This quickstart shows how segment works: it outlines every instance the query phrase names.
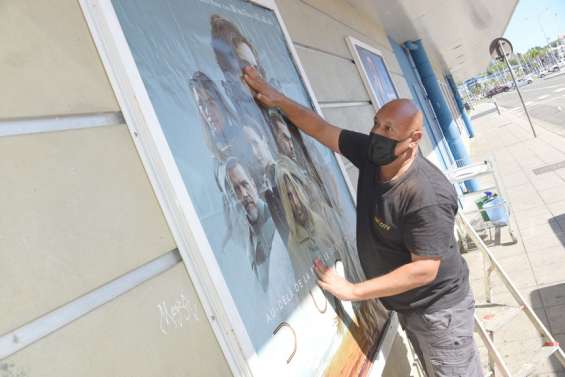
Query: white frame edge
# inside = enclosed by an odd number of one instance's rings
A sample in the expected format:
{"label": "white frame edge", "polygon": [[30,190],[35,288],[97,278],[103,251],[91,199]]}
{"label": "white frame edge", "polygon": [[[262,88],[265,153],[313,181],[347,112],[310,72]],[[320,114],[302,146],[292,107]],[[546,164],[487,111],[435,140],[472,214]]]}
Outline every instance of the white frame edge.
{"label": "white frame edge", "polygon": [[364,85],[369,95],[372,104],[376,111],[379,109],[378,100],[376,97],[367,73],[356,48],[357,45],[381,57],[386,70],[396,94],[397,98],[399,97],[397,87],[392,79],[392,75],[385,58],[381,51],[372,46],[357,39],[349,35],[346,39],[347,44],[353,58],[355,64],[359,72]]}

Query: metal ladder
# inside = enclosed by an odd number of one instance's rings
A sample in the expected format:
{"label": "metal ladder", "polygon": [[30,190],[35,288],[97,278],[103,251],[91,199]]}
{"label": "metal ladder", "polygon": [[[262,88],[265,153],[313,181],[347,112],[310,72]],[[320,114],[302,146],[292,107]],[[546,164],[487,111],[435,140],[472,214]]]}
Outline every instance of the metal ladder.
{"label": "metal ladder", "polygon": [[[481,320],[475,313],[475,322],[476,330],[487,348],[489,359],[489,372],[486,376],[495,376],[495,366],[497,370],[496,376],[509,377],[526,377],[532,374],[539,362],[547,359],[554,355],[565,368],[565,354],[558,343],[524,299],[481,238],[463,215],[457,214],[457,225],[482,253],[485,269],[485,290],[487,306],[497,309],[496,313],[486,316]],[[512,373],[494,344],[494,335],[496,330],[507,324],[520,313],[524,313],[543,339],[543,343],[539,350],[516,372]],[[493,272],[497,272],[503,283],[516,301],[517,306],[502,305],[493,303],[491,280]]]}

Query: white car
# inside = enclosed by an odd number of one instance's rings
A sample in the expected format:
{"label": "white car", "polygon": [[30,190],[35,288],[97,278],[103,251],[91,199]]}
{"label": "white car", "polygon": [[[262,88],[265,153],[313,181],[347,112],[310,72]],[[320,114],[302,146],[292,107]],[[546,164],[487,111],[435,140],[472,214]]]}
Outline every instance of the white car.
{"label": "white car", "polygon": [[530,76],[526,76],[522,78],[521,78],[516,81],[518,87],[520,87],[533,83],[533,78]]}

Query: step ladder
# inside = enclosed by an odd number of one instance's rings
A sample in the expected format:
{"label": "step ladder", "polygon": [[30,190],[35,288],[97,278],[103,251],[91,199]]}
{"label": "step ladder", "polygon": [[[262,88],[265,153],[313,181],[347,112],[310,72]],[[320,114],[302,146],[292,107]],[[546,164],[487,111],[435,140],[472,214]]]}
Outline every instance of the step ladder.
{"label": "step ladder", "polygon": [[[486,304],[476,307],[489,308],[490,313],[480,317],[475,313],[475,322],[476,330],[486,347],[489,359],[489,370],[487,376],[500,377],[526,377],[531,375],[539,363],[555,355],[557,360],[565,367],[565,354],[563,350],[530,306],[526,303],[524,299],[481,238],[463,215],[458,214],[456,221],[458,227],[476,246],[482,253],[485,269],[485,290]],[[500,353],[495,346],[494,341],[495,332],[504,326],[509,325],[512,320],[523,312],[544,341],[535,354],[521,366],[517,372],[511,372]],[[496,272],[516,302],[516,306],[497,304],[493,302],[491,279],[494,272]]]}

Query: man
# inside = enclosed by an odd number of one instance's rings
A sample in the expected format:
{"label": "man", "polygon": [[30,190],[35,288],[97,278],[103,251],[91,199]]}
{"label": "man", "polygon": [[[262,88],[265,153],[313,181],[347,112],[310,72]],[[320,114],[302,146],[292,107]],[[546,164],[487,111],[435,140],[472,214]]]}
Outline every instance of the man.
{"label": "man", "polygon": [[279,152],[294,161],[297,162],[298,159],[295,150],[293,139],[291,134],[286,123],[277,111],[269,110],[269,115],[273,129],[273,133],[275,137],[275,139]]}
{"label": "man", "polygon": [[[262,124],[266,123],[266,116],[257,105],[254,101],[249,89],[245,83],[241,78],[241,70],[243,66],[252,63],[257,66],[263,76],[264,73],[257,60],[250,43],[245,38],[235,24],[229,20],[219,15],[212,15],[210,19],[211,35],[211,42],[216,61],[223,73],[225,80],[222,80],[222,84],[227,95],[239,114],[249,117],[254,119]],[[248,48],[237,47],[244,43]],[[247,56],[249,51],[254,58]],[[241,54],[246,54],[246,56],[241,56]],[[234,44],[236,41],[238,45]]]}
{"label": "man", "polygon": [[254,183],[240,163],[234,158],[230,158],[226,164],[226,177],[228,185],[239,203],[245,211],[247,220],[249,225],[249,249],[248,253],[250,260],[252,269],[264,290],[266,290],[269,283],[269,258],[275,234],[275,228],[266,204],[260,199]]}
{"label": "man", "polygon": [[275,179],[276,172],[278,168],[264,137],[261,137],[255,129],[248,126],[243,126],[243,132],[247,143],[251,148],[252,155],[257,162],[257,166],[262,170],[257,175],[261,195],[264,197],[277,229],[285,245],[288,240],[288,224],[287,224]]}
{"label": "man", "polygon": [[404,327],[429,376],[482,376],[478,353],[473,340],[474,315],[474,300],[469,286],[468,269],[457,248],[453,228],[457,207],[456,192],[440,171],[418,153],[418,144],[423,134],[423,116],[413,102],[406,99],[394,100],[384,105],[375,115],[373,127],[369,135],[343,130],[328,123],[312,111],[294,102],[272,88],[251,67],[245,67],[244,78],[255,92],[255,98],[265,106],[278,108],[298,127],[335,152],[341,153],[360,169],[357,198],[357,243],[359,257],[368,280],[354,284],[341,277],[320,262],[316,263],[320,286],[342,300],[358,301],[379,298],[387,308],[397,311]]}
{"label": "man", "polygon": [[237,124],[237,118],[227,103],[214,82],[204,73],[200,71],[196,71],[188,82],[200,115],[203,121],[205,140],[210,150],[218,160],[225,160],[229,155],[234,154],[234,144],[236,148],[241,141],[241,133]]}
{"label": "man", "polygon": [[[254,183],[244,167],[234,158],[229,158],[226,163],[226,186],[230,188],[230,192],[242,208],[245,216],[248,232],[243,232],[248,238],[247,247],[250,260],[251,268],[254,273],[259,287],[257,292],[249,291],[249,303],[257,312],[262,312],[256,319],[261,320],[266,320],[273,328],[291,314],[293,306],[298,304],[297,299],[289,294],[293,288],[295,275],[291,261],[284,244],[276,231],[267,206],[260,198]],[[285,303],[283,297],[290,301]],[[293,305],[287,305],[292,301]]]}

